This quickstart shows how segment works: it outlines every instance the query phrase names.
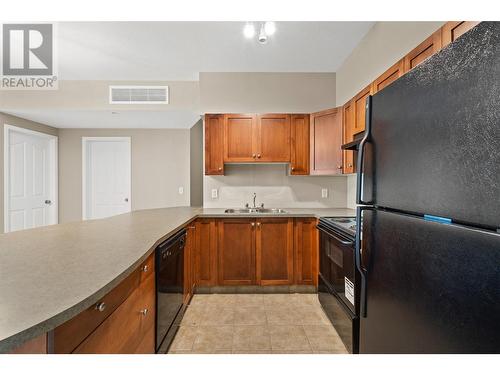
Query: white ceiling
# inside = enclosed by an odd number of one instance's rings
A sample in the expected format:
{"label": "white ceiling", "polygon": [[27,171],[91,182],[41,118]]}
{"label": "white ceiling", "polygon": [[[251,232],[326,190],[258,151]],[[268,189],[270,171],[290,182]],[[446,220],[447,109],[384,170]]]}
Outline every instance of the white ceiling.
{"label": "white ceiling", "polygon": [[266,45],[259,44],[255,38],[251,40],[245,39],[242,32],[245,22],[63,22],[58,24],[58,46],[59,78],[65,80],[198,80],[198,72],[335,72],[371,27],[374,22],[276,22],[277,30]]}
{"label": "white ceiling", "polygon": [[120,111],[114,114],[110,111],[82,110],[40,110],[8,110],[3,112],[33,121],[59,128],[107,128],[122,129],[126,128],[149,129],[160,129],[164,128],[175,129],[189,129],[200,119],[200,115],[194,112],[184,111],[139,111],[132,110]]}

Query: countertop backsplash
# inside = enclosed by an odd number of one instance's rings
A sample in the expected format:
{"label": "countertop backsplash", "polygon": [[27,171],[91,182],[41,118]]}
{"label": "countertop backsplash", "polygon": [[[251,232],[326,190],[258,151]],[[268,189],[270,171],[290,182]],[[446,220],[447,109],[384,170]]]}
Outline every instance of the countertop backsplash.
{"label": "countertop backsplash", "polygon": [[[343,208],[347,206],[347,176],[291,176],[287,173],[289,166],[284,164],[269,164],[259,165],[251,164],[245,165],[239,164],[237,165],[225,165],[225,176],[204,176],[204,207],[211,208],[230,208],[243,207],[246,203],[253,204],[253,193],[257,193],[256,204],[264,203],[267,208]],[[327,198],[322,198],[322,189],[327,189],[328,193]],[[212,192],[215,188],[217,192],[217,198],[212,198]]]}

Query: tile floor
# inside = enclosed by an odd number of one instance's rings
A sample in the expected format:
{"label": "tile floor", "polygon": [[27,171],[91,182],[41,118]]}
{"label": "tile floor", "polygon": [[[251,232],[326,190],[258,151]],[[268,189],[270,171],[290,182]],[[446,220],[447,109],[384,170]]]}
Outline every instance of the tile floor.
{"label": "tile floor", "polygon": [[315,353],[348,354],[340,338],[321,308],[316,294],[197,294],[193,298],[185,313],[179,329],[170,348],[169,353],[176,354],[196,354],[200,353],[223,354],[246,354],[297,353],[310,354]]}

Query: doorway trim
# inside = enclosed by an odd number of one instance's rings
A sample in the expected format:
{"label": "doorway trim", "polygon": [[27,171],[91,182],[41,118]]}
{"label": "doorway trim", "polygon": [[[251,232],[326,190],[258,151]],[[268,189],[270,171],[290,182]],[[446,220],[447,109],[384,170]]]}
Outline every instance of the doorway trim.
{"label": "doorway trim", "polygon": [[4,233],[8,233],[10,231],[9,224],[9,215],[10,203],[9,199],[10,193],[10,137],[11,132],[16,132],[39,137],[44,138],[49,140],[51,159],[52,159],[51,168],[51,172],[50,182],[53,188],[54,198],[53,196],[54,201],[52,209],[53,224],[58,224],[58,152],[58,136],[53,135],[20,127],[4,123],[4,128]]}
{"label": "doorway trim", "polygon": [[88,220],[87,205],[87,160],[88,156],[87,153],[88,143],[93,142],[97,142],[101,141],[105,142],[114,141],[120,141],[127,142],[128,146],[128,150],[130,159],[129,163],[130,167],[130,179],[129,183],[130,189],[129,204],[131,209],[132,201],[132,164],[131,141],[131,137],[82,137],[82,220]]}

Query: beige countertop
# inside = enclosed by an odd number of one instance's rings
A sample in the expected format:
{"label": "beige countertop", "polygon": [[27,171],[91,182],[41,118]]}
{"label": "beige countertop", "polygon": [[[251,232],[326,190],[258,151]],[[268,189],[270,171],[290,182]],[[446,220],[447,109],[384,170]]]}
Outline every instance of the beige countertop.
{"label": "beige countertop", "polygon": [[150,255],[158,244],[197,217],[267,217],[274,216],[297,217],[355,216],[355,209],[286,209],[287,214],[225,214],[223,209],[177,207],[137,211],[104,219],[69,223],[50,226],[0,235],[0,353],[5,353],[28,340],[53,329],[95,303],[124,279]]}

